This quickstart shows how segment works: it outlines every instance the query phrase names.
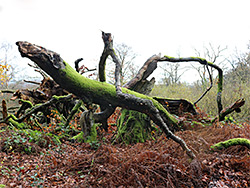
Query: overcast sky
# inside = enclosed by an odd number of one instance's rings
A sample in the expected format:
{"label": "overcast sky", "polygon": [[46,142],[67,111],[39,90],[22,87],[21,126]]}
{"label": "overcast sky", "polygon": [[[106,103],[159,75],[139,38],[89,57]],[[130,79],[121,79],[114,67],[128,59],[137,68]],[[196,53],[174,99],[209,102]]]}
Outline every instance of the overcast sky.
{"label": "overcast sky", "polygon": [[85,62],[90,62],[96,65],[103,50],[103,44],[100,30],[107,32],[111,32],[116,43],[123,42],[132,47],[139,56],[137,60],[140,65],[149,57],[160,52],[164,55],[174,56],[178,53],[182,56],[195,56],[193,48],[201,49],[203,45],[211,43],[215,46],[221,45],[222,47],[227,46],[231,50],[237,48],[244,51],[250,39],[250,0],[244,0],[153,0],[149,1],[145,0],[126,0],[122,1],[118,0],[42,0],[0,0],[0,42],[5,41],[13,43],[20,40],[28,41],[45,47],[61,54],[62,58],[71,64],[79,57],[83,57]]}

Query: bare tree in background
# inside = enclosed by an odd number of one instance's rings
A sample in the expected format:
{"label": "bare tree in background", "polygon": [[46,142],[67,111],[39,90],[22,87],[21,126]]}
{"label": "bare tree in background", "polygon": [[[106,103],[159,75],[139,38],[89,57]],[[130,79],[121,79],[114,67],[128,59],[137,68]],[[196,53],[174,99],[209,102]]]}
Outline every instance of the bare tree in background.
{"label": "bare tree in background", "polygon": [[168,86],[168,85],[172,85],[180,83],[181,76],[185,73],[183,72],[181,72],[180,63],[166,63],[163,65],[159,67],[164,71],[163,74],[163,78],[162,80],[164,84]]}
{"label": "bare tree in background", "polygon": [[[204,46],[202,51],[195,49],[194,48],[196,56],[205,58],[206,59],[210,62],[215,63],[218,65],[221,65],[224,61],[225,63],[226,58],[224,58],[222,54],[227,48],[228,47],[221,47],[220,45],[216,47],[214,47],[210,42],[208,46]],[[191,65],[198,73],[201,80],[201,84],[204,86],[206,86],[209,81],[208,75],[204,74],[206,73],[206,67],[204,66],[200,66],[198,67]],[[213,74],[214,70],[212,69],[210,69],[210,72],[213,78]]]}
{"label": "bare tree in background", "polygon": [[[121,83],[122,85],[132,79],[137,74],[139,67],[140,66],[136,65],[134,61],[137,56],[137,54],[133,51],[132,47],[129,46],[124,43],[119,44],[115,45],[115,48],[116,54],[119,59],[121,63],[121,72],[120,70],[121,76]],[[114,64],[113,62],[109,62],[109,66],[107,67],[112,67],[107,76],[110,78],[109,82],[114,83],[114,79],[112,79],[114,75]]]}
{"label": "bare tree in background", "polygon": [[225,76],[228,81],[233,82],[245,83],[250,82],[250,44],[249,42],[248,48],[248,52],[244,53],[240,53],[236,50],[235,54],[232,58],[227,60],[230,64],[232,67],[233,68],[229,70]]}
{"label": "bare tree in background", "polygon": [[14,61],[16,57],[14,54],[13,48],[11,44],[6,42],[3,42],[0,46],[0,56],[1,74],[1,87],[4,88],[8,88],[10,81],[14,78],[15,74],[15,67],[13,64]]}

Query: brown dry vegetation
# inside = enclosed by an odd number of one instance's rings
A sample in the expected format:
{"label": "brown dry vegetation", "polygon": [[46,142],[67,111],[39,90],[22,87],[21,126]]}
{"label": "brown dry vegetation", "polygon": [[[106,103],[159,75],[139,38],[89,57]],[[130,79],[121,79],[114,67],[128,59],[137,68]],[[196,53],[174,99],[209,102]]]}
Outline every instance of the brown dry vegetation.
{"label": "brown dry vegetation", "polygon": [[250,125],[246,123],[240,126],[234,123],[223,122],[212,126],[192,125],[193,120],[200,121],[205,123],[207,117],[201,115],[198,117],[182,117],[182,121],[185,122],[187,130],[176,132],[176,135],[184,139],[197,156],[192,162],[178,144],[171,140],[167,140],[164,135],[156,136],[156,140],[150,140],[144,143],[139,143],[132,145],[111,144],[111,140],[115,127],[109,127],[109,132],[100,132],[99,141],[94,143],[74,143],[65,141],[59,146],[54,144],[50,139],[47,145],[42,145],[31,143],[24,143],[29,145],[32,149],[32,153],[28,155],[24,152],[22,147],[16,148],[10,152],[4,150],[4,143],[8,137],[12,137],[12,131],[4,131],[0,133],[0,146],[1,150],[0,157],[0,184],[4,184],[8,187],[17,187],[21,185],[24,187],[129,187],[250,187],[250,152],[248,148],[244,146],[233,146],[221,151],[211,151],[210,146],[218,142],[237,137],[250,138]]}

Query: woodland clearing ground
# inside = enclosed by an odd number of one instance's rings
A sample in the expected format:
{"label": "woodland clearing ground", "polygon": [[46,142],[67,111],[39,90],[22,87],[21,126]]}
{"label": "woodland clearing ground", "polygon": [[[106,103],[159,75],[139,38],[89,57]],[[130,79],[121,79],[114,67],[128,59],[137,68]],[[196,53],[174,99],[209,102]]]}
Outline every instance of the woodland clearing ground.
{"label": "woodland clearing ground", "polygon": [[[139,143],[131,145],[110,144],[111,139],[109,135],[104,133],[102,136],[108,139],[100,141],[100,145],[97,150],[91,149],[91,144],[65,142],[60,146],[53,145],[47,148],[43,148],[40,153],[27,155],[18,151],[7,153],[1,151],[0,156],[1,167],[0,172],[1,176],[0,183],[9,186],[15,186],[19,185],[28,186],[38,186],[60,187],[71,186],[86,187],[90,186],[94,187],[129,186],[139,186],[140,183],[144,186],[168,186],[173,184],[175,187],[182,186],[186,187],[195,186],[199,186],[206,187],[210,185],[216,186],[223,185],[231,187],[248,187],[250,184],[250,176],[249,172],[250,164],[250,150],[243,146],[233,146],[227,149],[213,152],[209,147],[218,142],[237,137],[250,138],[250,124],[245,124],[241,127],[231,123],[225,123],[220,127],[202,127],[176,132],[176,135],[186,140],[187,144],[193,149],[197,157],[194,161],[190,161],[179,145],[172,140],[167,140],[163,135],[154,140],[150,140],[143,143]],[[2,139],[11,136],[11,132],[5,131],[0,133],[1,139],[1,149],[4,140]]]}

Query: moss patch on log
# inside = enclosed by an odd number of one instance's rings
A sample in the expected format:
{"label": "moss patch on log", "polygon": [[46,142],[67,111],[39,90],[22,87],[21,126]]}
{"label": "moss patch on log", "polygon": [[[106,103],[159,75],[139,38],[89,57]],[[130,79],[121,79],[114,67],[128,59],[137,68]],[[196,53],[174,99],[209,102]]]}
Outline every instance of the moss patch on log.
{"label": "moss patch on log", "polygon": [[220,142],[211,146],[211,149],[217,149],[219,150],[227,148],[231,146],[240,145],[248,147],[250,150],[250,140],[245,138],[232,138],[234,139],[225,140],[227,141]]}
{"label": "moss patch on log", "polygon": [[100,124],[93,124],[93,126],[91,128],[90,135],[86,137],[88,138],[86,139],[84,139],[84,134],[85,133],[81,132],[75,136],[72,137],[72,140],[76,140],[77,142],[81,142],[90,143],[96,141],[97,141],[97,130],[96,130],[99,125]]}
{"label": "moss patch on log", "polygon": [[32,128],[30,126],[23,122],[20,123],[18,122],[16,117],[12,114],[9,115],[8,123],[14,126],[15,128],[19,129],[23,129]]}
{"label": "moss patch on log", "polygon": [[117,133],[116,137],[115,142],[122,142],[126,144],[144,142],[148,139],[152,138],[151,133],[151,125],[150,118],[145,114],[135,111],[123,109],[119,118],[117,122]]}

